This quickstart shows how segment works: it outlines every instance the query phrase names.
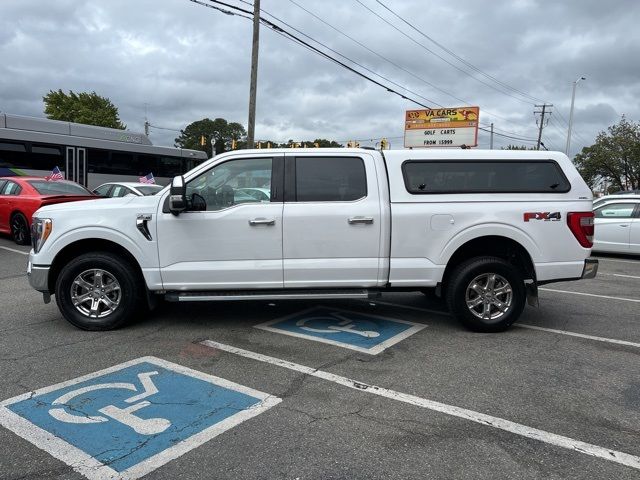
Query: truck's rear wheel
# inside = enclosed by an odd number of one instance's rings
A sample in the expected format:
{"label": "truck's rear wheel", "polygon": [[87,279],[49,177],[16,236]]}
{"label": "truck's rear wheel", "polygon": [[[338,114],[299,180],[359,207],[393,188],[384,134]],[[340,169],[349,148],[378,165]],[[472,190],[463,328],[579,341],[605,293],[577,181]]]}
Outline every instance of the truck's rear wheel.
{"label": "truck's rear wheel", "polygon": [[118,256],[108,252],[94,252],[81,255],[68,263],[61,271],[57,279],[55,293],[58,306],[64,317],[73,325],[84,330],[98,331],[115,329],[129,320],[136,311],[140,302],[141,284],[132,266]]}
{"label": "truck's rear wheel", "polygon": [[452,313],[467,327],[472,330],[482,332],[497,332],[505,330],[518,319],[524,307],[526,299],[526,292],[522,275],[515,266],[497,257],[478,257],[469,260],[456,267],[449,278],[446,294],[447,303]]}

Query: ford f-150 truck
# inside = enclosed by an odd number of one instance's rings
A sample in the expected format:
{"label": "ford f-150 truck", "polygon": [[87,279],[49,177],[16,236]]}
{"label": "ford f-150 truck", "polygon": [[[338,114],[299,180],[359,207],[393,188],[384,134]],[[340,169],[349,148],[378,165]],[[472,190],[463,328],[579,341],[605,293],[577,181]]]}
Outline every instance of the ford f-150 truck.
{"label": "ford f-150 truck", "polygon": [[49,302],[53,293],[64,318],[81,329],[104,330],[120,326],[142,309],[152,307],[160,297],[174,302],[230,300],[368,298],[390,291],[431,291],[444,298],[451,312],[466,326],[477,331],[503,331],[519,317],[527,301],[536,304],[538,284],[594,277],[598,260],[589,259],[594,231],[591,192],[566,155],[557,152],[457,150],[278,149],[233,151],[219,155],[181,176],[156,196],[121,198],[47,206],[34,213],[28,273],[30,283]]}

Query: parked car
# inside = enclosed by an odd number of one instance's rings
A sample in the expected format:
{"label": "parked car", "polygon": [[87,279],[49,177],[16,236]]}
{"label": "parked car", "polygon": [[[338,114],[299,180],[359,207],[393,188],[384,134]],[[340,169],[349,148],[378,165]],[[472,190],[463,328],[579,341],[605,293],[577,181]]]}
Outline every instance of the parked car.
{"label": "parked car", "polygon": [[623,199],[621,200],[635,199],[640,200],[640,194],[630,193],[616,193],[618,194],[613,194],[600,197],[601,198],[594,199],[593,205],[594,209],[609,202],[616,200]]}
{"label": "parked car", "polygon": [[[384,292],[433,289],[444,298],[454,316],[470,329],[488,332],[503,331],[518,319],[527,302],[537,304],[537,285],[596,276],[598,261],[590,258],[594,218],[591,191],[566,155],[558,152],[452,149],[379,151],[343,148],[339,149],[296,149],[240,150],[220,154],[185,174],[174,178],[170,188],[155,196],[100,200],[91,211],[74,204],[41,208],[35,215],[36,233],[50,228],[49,238],[38,235],[28,261],[29,282],[49,303],[53,293],[62,315],[75,326],[89,330],[112,330],[135,317],[141,306],[153,307],[159,296],[175,302],[283,299],[374,298]],[[272,187],[270,201],[249,200],[243,190],[257,180]]]}
{"label": "parked car", "polygon": [[94,188],[93,193],[102,197],[123,197],[128,195],[143,196],[147,196],[154,195],[163,189],[164,187],[160,185],[131,182],[111,182],[100,185],[95,190]]}
{"label": "parked car", "polygon": [[65,180],[49,181],[41,177],[13,176],[11,177],[0,177],[0,232],[10,234],[15,242],[20,245],[29,244],[31,237],[30,233],[32,214],[42,206],[79,200],[96,199],[95,195],[77,183]]}
{"label": "parked car", "polygon": [[594,206],[595,220],[595,230],[593,250],[601,252],[614,253],[640,254],[640,196],[631,199],[629,195],[625,195],[620,198],[613,198]]}

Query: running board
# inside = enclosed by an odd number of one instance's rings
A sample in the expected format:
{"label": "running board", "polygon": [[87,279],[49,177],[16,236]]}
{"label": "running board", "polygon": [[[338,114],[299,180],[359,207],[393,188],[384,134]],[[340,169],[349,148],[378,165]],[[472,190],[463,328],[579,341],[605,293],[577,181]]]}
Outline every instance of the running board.
{"label": "running board", "polygon": [[165,300],[172,302],[222,301],[255,300],[302,300],[325,299],[364,299],[373,298],[379,296],[380,292],[373,290],[362,289],[352,290],[347,289],[337,290],[330,290],[301,290],[253,291],[208,291],[186,292],[170,292],[165,294]]}

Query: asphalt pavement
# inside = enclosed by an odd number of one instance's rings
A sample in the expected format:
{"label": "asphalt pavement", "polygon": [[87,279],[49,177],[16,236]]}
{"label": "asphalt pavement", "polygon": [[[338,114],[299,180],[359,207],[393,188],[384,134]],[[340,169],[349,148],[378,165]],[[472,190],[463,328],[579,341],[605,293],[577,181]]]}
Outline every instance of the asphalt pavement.
{"label": "asphalt pavement", "polygon": [[[377,301],[224,302],[191,304],[164,303],[154,312],[115,332],[83,332],[64,321],[54,302],[45,306],[40,295],[29,287],[25,274],[27,249],[0,237],[0,401],[19,397],[25,406],[23,416],[54,435],[14,423],[11,428],[0,427],[0,480],[110,478],[100,464],[90,466],[83,459],[59,441],[64,431],[48,416],[29,416],[47,401],[41,389],[58,384],[70,390],[78,378],[119,365],[148,361],[143,370],[159,379],[166,368],[235,388],[237,384],[262,401],[253,407],[237,407],[242,414],[223,428],[212,424],[211,435],[187,437],[180,428],[169,443],[172,453],[137,459],[149,445],[145,440],[116,460],[151,479],[409,479],[640,479],[640,257],[600,256],[600,270],[596,279],[547,285],[540,290],[540,307],[527,307],[517,325],[502,334],[477,334],[463,329],[439,302],[414,293],[387,294]],[[326,338],[348,338],[352,327],[367,319],[406,332],[388,340],[388,346],[376,354],[350,348]],[[142,412],[153,403],[153,390],[148,388],[149,402],[139,402],[127,419],[103,409],[100,421],[97,414],[65,425],[74,432],[111,425],[135,428],[131,414],[148,421]],[[186,389],[165,387],[158,379],[158,406],[181,402]],[[335,315],[337,325],[296,330]],[[89,437],[74,445],[71,433],[66,441],[82,450],[90,443]],[[184,421],[192,427],[211,413]],[[107,429],[107,441],[125,442]],[[187,417],[194,404],[187,402],[180,409]],[[256,327],[271,321],[270,330]]]}

